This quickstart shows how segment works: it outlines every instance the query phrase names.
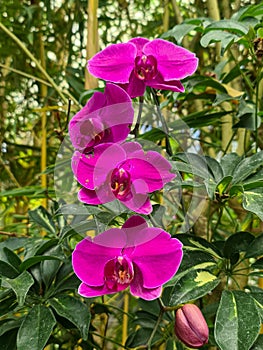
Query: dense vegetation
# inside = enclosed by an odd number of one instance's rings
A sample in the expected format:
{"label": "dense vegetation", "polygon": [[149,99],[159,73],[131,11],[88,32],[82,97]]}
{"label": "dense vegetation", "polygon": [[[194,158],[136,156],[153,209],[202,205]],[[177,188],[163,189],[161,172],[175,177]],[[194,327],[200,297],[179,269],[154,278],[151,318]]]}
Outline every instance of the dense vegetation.
{"label": "dense vegetation", "polygon": [[[6,0],[0,3],[0,184],[0,349],[36,350],[47,349],[186,349],[174,334],[175,309],[193,301],[201,310],[209,327],[209,342],[201,349],[220,350],[259,350],[263,348],[263,337],[260,333],[263,315],[263,139],[262,135],[263,85],[262,57],[263,53],[262,1],[223,0],[163,1],[92,1],[46,0],[42,1]],[[149,225],[161,227],[183,243],[184,257],[177,274],[164,285],[162,298],[150,301],[135,298],[127,291],[95,298],[82,298],[77,291],[80,281],[73,272],[71,260],[73,248],[87,234],[97,234],[113,227],[120,227],[134,213],[118,202],[94,206],[81,204],[77,198],[78,185],[73,176],[71,168],[72,149],[68,135],[68,122],[97,91],[104,91],[104,82],[89,75],[85,62],[98,51],[113,43],[125,42],[137,36],[153,39],[158,37],[182,46],[195,53],[199,60],[197,72],[182,81],[186,92],[159,91],[156,96],[148,87],[143,98],[134,98],[135,117],[143,109],[139,125],[129,134],[129,140],[138,142],[147,150],[157,150],[170,161],[177,180],[162,191],[151,194],[153,213],[145,217]]]}

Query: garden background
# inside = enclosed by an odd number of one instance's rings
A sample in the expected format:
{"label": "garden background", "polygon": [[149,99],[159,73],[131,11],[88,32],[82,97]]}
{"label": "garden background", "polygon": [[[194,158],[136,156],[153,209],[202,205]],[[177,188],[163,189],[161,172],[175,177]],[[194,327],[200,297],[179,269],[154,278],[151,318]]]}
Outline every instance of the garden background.
{"label": "garden background", "polygon": [[[0,349],[36,350],[75,349],[187,349],[176,337],[174,331],[175,309],[187,303],[195,303],[201,310],[209,327],[209,342],[201,349],[220,350],[263,350],[263,337],[261,330],[263,311],[263,130],[261,125],[263,102],[263,75],[262,66],[263,44],[262,1],[223,0],[161,1],[154,0],[138,1],[5,0],[0,5],[0,246]],[[170,162],[177,177],[172,187],[151,196],[154,209],[148,223],[162,227],[184,244],[184,257],[178,272],[164,287],[161,300],[147,301],[132,297],[128,291],[96,298],[83,298],[76,292],[80,282],[72,270],[71,257],[74,247],[89,232],[99,233],[111,227],[120,227],[132,213],[115,203],[95,207],[83,205],[70,195],[77,189],[70,167],[70,159],[67,155],[67,134],[69,121],[91,97],[95,91],[103,91],[104,83],[91,76],[86,69],[86,61],[100,50],[113,43],[125,42],[140,35],[148,39],[161,38],[182,46],[195,53],[199,60],[198,68],[194,75],[183,80],[185,92],[160,91],[155,100],[148,89],[144,97],[145,109],[136,139],[146,147],[155,145]],[[152,116],[157,103],[169,128],[165,130]],[[136,112],[141,101],[138,97],[134,101]],[[171,150],[167,150],[167,136],[170,140]]]}

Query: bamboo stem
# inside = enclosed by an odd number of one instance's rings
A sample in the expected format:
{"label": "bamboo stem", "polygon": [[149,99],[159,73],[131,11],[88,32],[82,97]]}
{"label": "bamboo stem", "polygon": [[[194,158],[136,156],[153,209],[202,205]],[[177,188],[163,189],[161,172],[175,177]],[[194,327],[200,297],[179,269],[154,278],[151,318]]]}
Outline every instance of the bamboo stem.
{"label": "bamboo stem", "polygon": [[[98,51],[98,21],[97,16],[98,4],[98,0],[89,0],[88,3],[88,14],[87,31],[88,33],[86,49],[86,54],[87,60],[97,53]],[[85,89],[94,89],[98,87],[98,79],[93,76],[89,73],[87,69],[85,71]]]}
{"label": "bamboo stem", "polygon": [[[46,169],[47,165],[47,132],[46,128],[47,124],[47,114],[45,110],[41,112],[41,135],[42,133],[41,142],[41,185],[45,190],[47,187],[47,174],[43,173]],[[46,71],[46,67],[45,50],[42,35],[40,32],[39,38],[40,48],[39,46],[40,52],[40,59],[41,65]],[[41,97],[45,106],[46,103],[45,99],[46,101],[48,90],[47,92],[47,87],[45,84],[40,84],[40,88]],[[48,203],[47,198],[43,198],[42,203],[43,207],[47,209]]]}
{"label": "bamboo stem", "polygon": [[129,306],[129,294],[126,292],[124,292],[123,301],[124,302],[123,309],[123,317],[122,334],[122,345],[125,346],[125,343],[127,339],[128,335],[128,324],[129,316],[128,318]]}

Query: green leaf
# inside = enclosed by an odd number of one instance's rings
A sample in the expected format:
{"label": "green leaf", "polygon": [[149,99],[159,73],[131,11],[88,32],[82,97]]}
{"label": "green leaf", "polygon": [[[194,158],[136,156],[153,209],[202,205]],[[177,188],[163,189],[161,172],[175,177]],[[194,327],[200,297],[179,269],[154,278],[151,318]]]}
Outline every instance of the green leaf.
{"label": "green leaf", "polygon": [[196,29],[196,24],[193,24],[184,23],[180,24],[175,26],[175,27],[163,34],[162,33],[162,38],[165,38],[174,37],[177,42],[180,44],[185,35],[186,35],[191,31]]}
{"label": "green leaf", "polygon": [[237,21],[229,19],[230,20],[226,19],[227,20],[222,20],[213,22],[205,28],[205,32],[217,30],[220,30],[221,33],[226,31],[235,33],[241,36],[246,35],[249,29],[248,27]]}
{"label": "green leaf", "polygon": [[237,184],[242,182],[244,180],[249,176],[256,172],[258,168],[260,168],[263,164],[263,151],[260,151],[250,157],[245,158],[237,165],[235,170],[233,174],[233,184]]}
{"label": "green leaf", "polygon": [[31,220],[35,222],[49,232],[53,234],[56,234],[56,229],[54,221],[53,222],[52,217],[48,212],[43,206],[40,206],[34,210],[30,210],[28,213]]}
{"label": "green leaf", "polygon": [[[5,319],[0,325],[0,336],[1,336],[7,332],[13,329],[19,328],[21,324],[22,321],[20,317],[19,319]],[[0,348],[1,350],[1,346]]]}
{"label": "green leaf", "polygon": [[191,270],[186,274],[179,279],[171,290],[170,299],[169,305],[173,305],[172,306],[188,302],[192,300],[195,300],[205,295],[210,292],[219,284],[220,280],[215,276],[209,272],[204,270]]}
{"label": "green leaf", "polygon": [[37,256],[31,257],[22,262],[20,266],[20,270],[21,272],[26,270],[33,266],[42,261],[49,260],[61,260],[61,259],[55,256],[46,256],[40,255],[42,256]]}
{"label": "green leaf", "polygon": [[17,305],[16,297],[14,292],[10,289],[6,289],[2,292],[0,292],[0,316],[4,315],[13,310]]}
{"label": "green leaf", "polygon": [[243,196],[242,204],[244,208],[245,209],[255,214],[259,217],[262,222],[263,220],[263,187],[259,187],[261,188],[256,188],[252,189],[249,191],[244,191]]}
{"label": "green leaf", "polygon": [[229,45],[230,45],[238,40],[239,40],[239,36],[236,35],[231,33],[223,32],[220,30],[212,30],[214,31],[210,31],[202,36],[200,43],[203,47],[209,47],[207,46],[211,43],[220,41],[222,46],[223,52],[227,49]]}
{"label": "green leaf", "polygon": [[40,270],[42,278],[47,288],[49,286],[55,277],[58,271],[61,264],[61,261],[64,257],[63,251],[60,245],[57,246],[53,247],[47,251],[46,251],[44,256],[49,257],[49,256],[53,257],[57,257],[59,260],[55,259],[49,260],[43,260],[40,265]]}
{"label": "green leaf", "polygon": [[263,334],[260,334],[250,350],[262,350],[263,348]]}
{"label": "green leaf", "polygon": [[16,294],[18,303],[19,306],[23,306],[27,294],[30,288],[34,283],[34,279],[29,272],[25,271],[17,277],[13,279],[5,278],[4,280]]}
{"label": "green leaf", "polygon": [[50,309],[42,305],[34,305],[24,319],[19,329],[17,337],[17,350],[42,350],[45,346],[49,338],[56,323],[55,317]]}
{"label": "green leaf", "polygon": [[255,341],[258,335],[260,329],[261,321],[254,299],[248,294],[242,291],[223,291],[216,317],[215,328],[215,339],[221,350],[249,350]]}
{"label": "green leaf", "polygon": [[257,123],[255,117],[255,113],[253,110],[253,113],[247,113],[240,116],[240,120],[235,124],[233,125],[233,129],[241,128],[245,128],[245,129],[254,131],[258,128],[259,128],[261,124],[261,120],[260,116],[257,116]]}
{"label": "green leaf", "polygon": [[246,251],[248,247],[253,241],[255,237],[250,233],[248,232],[237,232],[229,237],[225,242],[224,249],[223,248],[225,258],[231,258],[232,255],[237,252],[246,252]]}
{"label": "green leaf", "polygon": [[195,251],[198,251],[205,252],[216,258],[220,258],[221,254],[219,250],[216,248],[217,247],[203,238],[189,234],[180,234],[176,236],[183,244],[184,249]]}
{"label": "green leaf", "polygon": [[263,255],[263,234],[262,234],[255,238],[255,239],[249,246],[246,253],[245,257],[247,258],[256,257]]}
{"label": "green leaf", "polygon": [[[150,337],[152,332],[152,329],[146,328],[140,328],[135,332],[130,334],[125,344],[127,348],[136,348],[140,346],[146,345],[146,344]],[[160,330],[157,330],[157,331],[154,336],[152,341],[152,345],[158,340],[161,338]]]}
{"label": "green leaf", "polygon": [[0,349],[3,350],[7,350],[16,349],[16,345],[17,331],[15,328],[14,330],[10,330],[10,331],[6,333],[1,336],[0,337]]}
{"label": "green leaf", "polygon": [[57,313],[71,322],[78,328],[84,340],[88,338],[89,325],[91,316],[87,305],[83,303],[78,299],[71,296],[65,295],[66,296],[61,296],[49,300],[50,304]]}
{"label": "green leaf", "polygon": [[226,176],[220,181],[219,181],[216,187],[217,192],[218,190],[219,195],[224,195],[222,194],[227,193],[228,188],[232,180],[232,176]]}
{"label": "green leaf", "polygon": [[0,275],[10,278],[14,278],[18,276],[19,272],[19,271],[9,264],[7,262],[3,261],[0,260]]}
{"label": "green leaf", "polygon": [[19,265],[21,264],[21,260],[20,259],[13,251],[6,247],[3,248],[3,252],[4,252],[7,259],[8,263],[14,267],[15,269],[19,269]]}
{"label": "green leaf", "polygon": [[226,154],[221,160],[220,163],[223,170],[224,175],[227,176],[233,176],[233,174],[237,166],[240,162],[243,159],[235,153],[228,153],[230,154]]}
{"label": "green leaf", "polygon": [[259,259],[251,265],[252,268],[257,269],[262,269],[263,271],[263,258],[261,258]]}

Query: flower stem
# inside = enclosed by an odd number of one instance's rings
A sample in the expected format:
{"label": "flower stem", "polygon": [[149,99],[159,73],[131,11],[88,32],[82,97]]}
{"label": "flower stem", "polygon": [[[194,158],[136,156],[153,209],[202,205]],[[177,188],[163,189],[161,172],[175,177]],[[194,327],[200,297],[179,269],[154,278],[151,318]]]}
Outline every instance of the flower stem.
{"label": "flower stem", "polygon": [[160,108],[160,104],[158,99],[157,94],[155,89],[151,88],[151,92],[153,97],[159,119],[160,120],[164,131],[166,135],[165,139],[166,143],[166,150],[169,156],[172,156],[172,151],[169,138],[169,130],[165,119],[162,113]]}
{"label": "flower stem", "polygon": [[151,350],[152,348],[151,346],[154,336],[158,329],[159,325],[162,320],[163,315],[164,313],[164,309],[162,308],[160,308],[160,310],[158,318],[154,328],[148,340],[147,345],[147,350]]}
{"label": "flower stem", "polygon": [[139,134],[139,129],[141,120],[142,112],[143,108],[144,98],[145,97],[141,96],[139,98],[139,107],[137,119],[134,129],[130,133],[135,135],[135,138],[137,138]]}

